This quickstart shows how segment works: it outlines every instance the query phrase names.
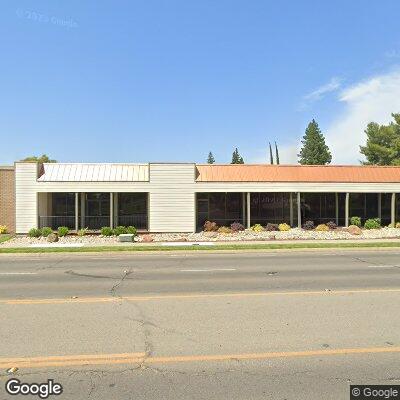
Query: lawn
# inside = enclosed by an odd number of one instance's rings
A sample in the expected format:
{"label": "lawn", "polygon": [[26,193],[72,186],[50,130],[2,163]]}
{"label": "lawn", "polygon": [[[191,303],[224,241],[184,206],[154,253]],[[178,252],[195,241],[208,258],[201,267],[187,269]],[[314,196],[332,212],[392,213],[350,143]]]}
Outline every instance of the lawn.
{"label": "lawn", "polygon": [[143,252],[160,251],[164,252],[173,251],[211,251],[216,252],[230,250],[268,250],[291,249],[348,248],[400,248],[400,241],[398,242],[383,242],[379,243],[375,242],[345,243],[301,243],[257,244],[230,244],[214,246],[160,246],[143,246],[139,245],[121,246],[106,246],[67,248],[58,247],[52,248],[31,248],[25,247],[17,248],[0,248],[0,253],[52,253],[69,252],[74,253],[78,252],[82,253],[89,252]]}

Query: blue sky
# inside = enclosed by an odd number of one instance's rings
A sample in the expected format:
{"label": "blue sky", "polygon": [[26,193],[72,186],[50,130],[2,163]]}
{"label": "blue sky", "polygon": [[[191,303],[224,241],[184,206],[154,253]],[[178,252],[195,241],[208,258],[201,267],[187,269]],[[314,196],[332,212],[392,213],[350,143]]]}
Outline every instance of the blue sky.
{"label": "blue sky", "polygon": [[229,162],[233,149],[237,146],[247,162],[264,162],[266,158],[266,142],[276,140],[280,145],[283,162],[295,162],[298,143],[308,122],[313,118],[318,121],[334,154],[334,162],[355,163],[360,158],[357,147],[364,139],[363,130],[367,121],[389,122],[391,112],[400,112],[400,34],[398,19],[400,4],[398,0],[378,2],[356,0],[327,2],[315,1],[159,0],[137,1],[37,1],[3,1],[0,16],[1,57],[0,70],[0,131],[1,147],[0,164],[7,164],[29,155],[46,153],[60,161],[91,162],[204,161],[211,149],[218,162]]}

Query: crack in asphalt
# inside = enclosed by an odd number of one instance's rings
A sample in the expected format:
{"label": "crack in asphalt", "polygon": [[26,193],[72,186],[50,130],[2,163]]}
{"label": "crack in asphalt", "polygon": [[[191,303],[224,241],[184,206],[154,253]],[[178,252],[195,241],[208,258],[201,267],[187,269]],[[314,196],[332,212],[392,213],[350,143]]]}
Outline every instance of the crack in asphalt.
{"label": "crack in asphalt", "polygon": [[118,296],[116,295],[116,291],[127,277],[134,272],[130,269],[126,271],[125,270],[122,277],[116,284],[111,287],[110,292],[111,296],[116,297],[122,298],[122,296]]}

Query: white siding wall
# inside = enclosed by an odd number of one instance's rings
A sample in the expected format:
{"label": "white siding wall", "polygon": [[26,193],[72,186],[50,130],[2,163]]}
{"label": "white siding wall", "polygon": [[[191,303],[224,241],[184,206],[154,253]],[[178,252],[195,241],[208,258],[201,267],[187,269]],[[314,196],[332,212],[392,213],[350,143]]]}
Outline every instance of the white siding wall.
{"label": "white siding wall", "polygon": [[16,233],[27,233],[31,227],[37,227],[38,218],[37,217],[37,210],[38,206],[37,201],[36,181],[37,177],[37,164],[33,163],[16,163],[15,166],[16,192]]}
{"label": "white siding wall", "polygon": [[150,164],[150,184],[152,188],[150,194],[149,208],[150,226],[150,231],[157,232],[193,232],[195,229],[195,194],[194,190],[195,168],[195,164]]}

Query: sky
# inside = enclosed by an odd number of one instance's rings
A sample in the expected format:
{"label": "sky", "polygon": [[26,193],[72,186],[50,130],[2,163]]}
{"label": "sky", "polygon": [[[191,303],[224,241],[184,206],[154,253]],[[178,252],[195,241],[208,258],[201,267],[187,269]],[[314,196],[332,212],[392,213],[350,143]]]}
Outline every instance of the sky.
{"label": "sky", "polygon": [[358,146],[366,141],[364,130],[369,122],[389,123],[393,112],[400,112],[400,2],[396,0],[371,1],[351,0],[319,1],[217,0],[75,1],[33,1],[3,0],[0,16],[0,164],[8,164],[28,156],[44,154],[62,162],[205,162],[210,150],[218,163],[230,162],[235,146],[248,164],[270,162],[267,153],[268,142],[278,142],[281,163],[296,163],[301,138],[308,123],[314,118],[319,124],[333,155],[333,164],[358,164],[361,159]]}

